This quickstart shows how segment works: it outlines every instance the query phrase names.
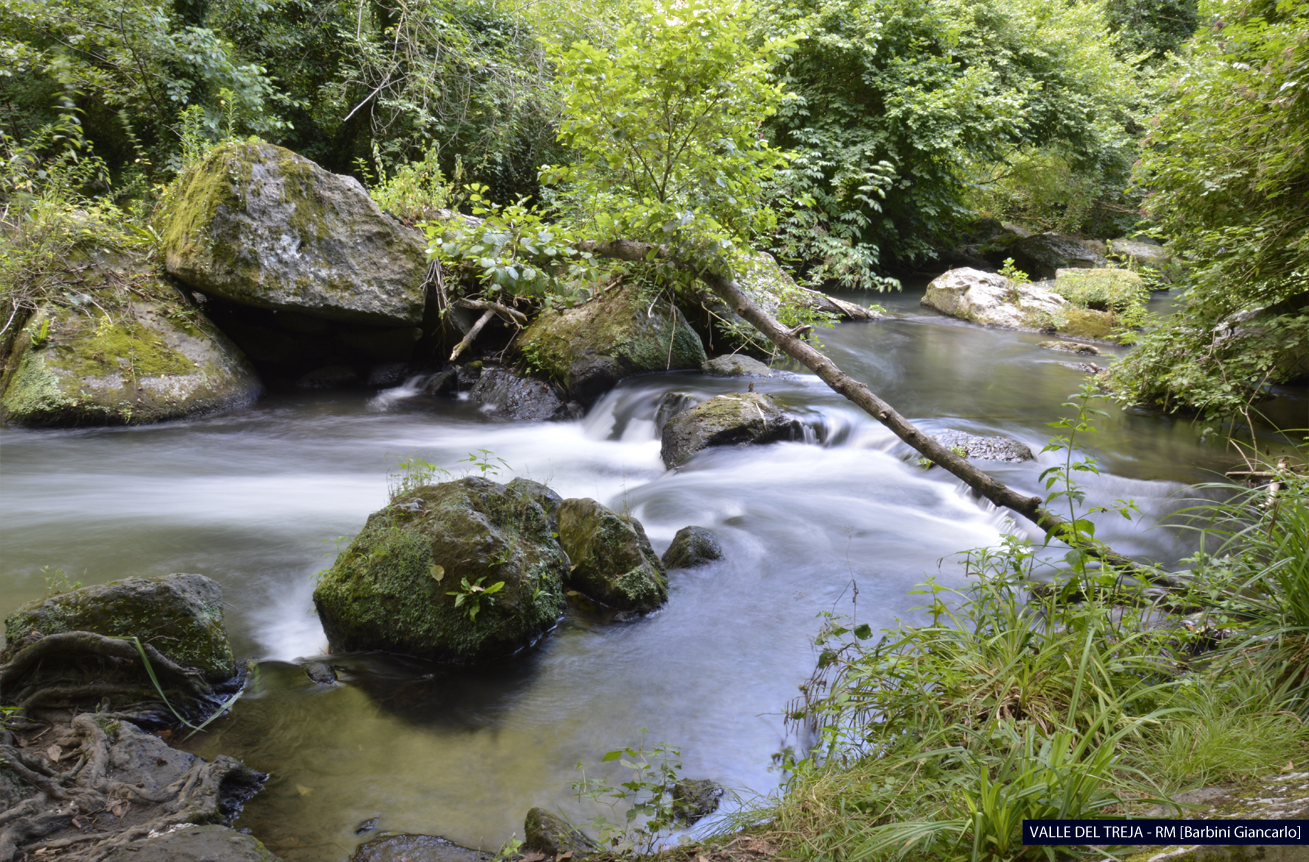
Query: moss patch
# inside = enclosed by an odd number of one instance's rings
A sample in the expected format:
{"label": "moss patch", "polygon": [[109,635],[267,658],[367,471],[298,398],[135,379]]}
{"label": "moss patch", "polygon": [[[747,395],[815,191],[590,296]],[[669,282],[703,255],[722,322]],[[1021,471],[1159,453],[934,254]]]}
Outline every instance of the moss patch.
{"label": "moss patch", "polygon": [[663,565],[655,554],[639,521],[621,516],[591,499],[571,499],[563,502],[558,512],[559,540],[573,565],[568,582],[574,589],[602,603],[618,609],[644,613],[657,609],[667,600],[667,581]]}
{"label": "moss patch", "polygon": [[1084,308],[1068,307],[1062,311],[1055,323],[1055,327],[1060,334],[1070,337],[1107,340],[1111,337],[1115,324],[1115,318],[1111,313]]}

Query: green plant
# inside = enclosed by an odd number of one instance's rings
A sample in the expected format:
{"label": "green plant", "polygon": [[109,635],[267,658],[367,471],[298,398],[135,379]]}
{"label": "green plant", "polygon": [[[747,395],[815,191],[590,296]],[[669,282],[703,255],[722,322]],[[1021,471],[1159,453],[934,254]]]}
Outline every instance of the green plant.
{"label": "green plant", "polygon": [[398,461],[394,470],[388,473],[388,496],[393,500],[418,488],[435,483],[439,476],[450,476],[450,472],[442,467],[417,456],[413,455],[405,459]]}
{"label": "green plant", "polygon": [[681,754],[679,749],[660,743],[647,750],[643,745],[626,747],[608,752],[602,756],[601,763],[616,762],[625,772],[628,779],[613,787],[606,779],[587,776],[583,762],[576,764],[583,776],[572,785],[579,800],[587,799],[605,806],[616,821],[603,814],[597,815],[591,823],[603,846],[615,853],[645,855],[653,853],[681,818],[675,798],[675,788],[681,779]]}
{"label": "green plant", "polygon": [[49,566],[42,566],[41,570],[46,586],[46,597],[57,595],[83,587],[82,581],[74,582],[70,581],[62,568],[56,568],[52,570]]}
{"label": "green plant", "polygon": [[998,274],[1008,279],[1015,284],[1021,284],[1030,283],[1030,276],[1024,271],[1017,269],[1013,258],[1006,258],[1003,262],[1003,266],[999,269]]}
{"label": "green plant", "polygon": [[480,449],[475,452],[469,453],[467,458],[461,460],[457,463],[470,463],[474,465],[473,469],[477,469],[483,477],[490,476],[497,476],[501,468],[508,469],[509,465],[503,458],[495,457],[490,450]]}
{"label": "green plant", "polygon": [[[378,145],[374,141],[372,167],[376,172],[376,182],[369,187],[369,194],[382,210],[396,216],[409,225],[437,217],[439,211],[451,208],[455,196],[453,187],[445,178],[439,159],[440,147],[436,144],[429,146],[419,161],[402,163],[388,173]],[[361,173],[368,171],[368,165],[360,161],[356,164]]]}
{"label": "green plant", "polygon": [[[467,612],[470,622],[475,622],[477,616],[484,606],[493,605],[495,601],[494,596],[504,588],[505,584],[502,580],[486,587],[482,586],[487,577],[479,577],[476,582],[470,583],[466,576],[462,578],[460,588],[456,590],[448,591],[447,594],[455,597],[454,607],[458,608],[467,605]],[[433,575],[439,582],[445,571],[439,566],[433,566]]]}

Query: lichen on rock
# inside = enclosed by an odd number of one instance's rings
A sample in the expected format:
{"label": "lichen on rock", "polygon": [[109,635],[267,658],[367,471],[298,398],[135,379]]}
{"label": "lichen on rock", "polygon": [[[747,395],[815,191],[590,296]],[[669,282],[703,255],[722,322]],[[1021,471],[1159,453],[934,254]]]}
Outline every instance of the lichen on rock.
{"label": "lichen on rock", "polygon": [[[563,583],[569,564],[553,535],[549,516],[535,495],[478,477],[467,477],[456,481],[424,486],[393,499],[390,505],[370,515],[364,528],[330,568],[322,573],[313,597],[333,651],[384,650],[440,660],[474,661],[512,654],[534,642],[553,627],[563,610]],[[499,583],[504,585],[493,593],[488,589]]]}
{"label": "lichen on rock", "polygon": [[667,579],[663,564],[653,550],[642,526],[635,518],[625,517],[589,498],[565,499],[558,510],[559,542],[571,562],[568,586],[594,600],[618,610],[644,613],[656,610],[667,601]]}
{"label": "lichen on rock", "polygon": [[276,145],[253,142],[235,142],[218,147],[177,179],[167,206],[163,234],[167,272],[201,291],[243,304],[270,309],[289,310],[356,323],[401,327],[418,325],[423,317],[427,263],[423,236],[382,213],[355,178],[328,173],[313,162]]}

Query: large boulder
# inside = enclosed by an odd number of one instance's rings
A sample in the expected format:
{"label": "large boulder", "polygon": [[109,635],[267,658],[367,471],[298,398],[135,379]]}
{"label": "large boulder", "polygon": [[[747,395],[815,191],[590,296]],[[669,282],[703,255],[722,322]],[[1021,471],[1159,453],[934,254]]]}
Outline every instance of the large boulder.
{"label": "large boulder", "polygon": [[639,521],[620,515],[591,499],[565,499],[557,512],[559,542],[572,564],[568,586],[601,603],[619,610],[643,613],[655,610],[667,601],[667,579],[663,564],[655,553]]}
{"label": "large boulder", "polygon": [[528,364],[537,368],[545,376],[564,385],[570,397],[589,407],[622,378],[648,372],[699,368],[707,358],[700,337],[664,298],[652,299],[634,285],[622,285],[574,308],[546,310],[522,332],[517,348]]}
{"label": "large boulder", "polygon": [[551,383],[521,376],[509,369],[490,367],[482,370],[475,385],[471,389],[469,398],[481,406],[482,411],[492,418],[507,421],[546,421],[571,419],[573,415],[560,397]]}
{"label": "large boulder", "polygon": [[1007,328],[1045,331],[1055,329],[1058,321],[1068,304],[1064,298],[1050,291],[1032,284],[1016,284],[1004,276],[969,268],[959,268],[944,273],[929,284],[920,304],[947,315],[985,325]]}
{"label": "large boulder", "polygon": [[798,418],[784,410],[771,396],[752,392],[718,396],[677,413],[662,426],[661,457],[668,468],[676,467],[696,452],[709,447],[734,445],[763,444],[777,441],[804,439],[804,427]]}
{"label": "large boulder", "polygon": [[1060,234],[1046,232],[1020,238],[1008,246],[1008,257],[1012,257],[1017,268],[1029,274],[1032,278],[1047,279],[1055,277],[1056,271],[1062,268],[1094,268],[1103,267],[1106,261],[1103,255],[1080,240]]}
{"label": "large boulder", "polygon": [[235,676],[237,669],[223,619],[221,587],[214,580],[200,574],[174,574],[155,578],[129,578],[100,585],[84,587],[25,604],[11,613],[5,621],[6,651],[0,658],[8,659],[41,637],[71,632],[87,632],[115,638],[137,638],[180,666],[199,669],[209,682],[223,682]]}
{"label": "large boulder", "polygon": [[218,147],[177,179],[162,236],[168,273],[205,293],[259,308],[293,311],[360,324],[412,327],[422,322],[425,301],[426,255],[422,235],[382,213],[356,179],[327,172],[311,161],[270,143],[235,142]]}
{"label": "large boulder", "polygon": [[332,651],[384,650],[440,660],[471,661],[509,655],[533,643],[554,626],[564,607],[563,584],[569,562],[552,533],[550,518],[535,494],[478,477],[419,487],[400,496],[369,517],[364,528],[320,579],[313,597]]}

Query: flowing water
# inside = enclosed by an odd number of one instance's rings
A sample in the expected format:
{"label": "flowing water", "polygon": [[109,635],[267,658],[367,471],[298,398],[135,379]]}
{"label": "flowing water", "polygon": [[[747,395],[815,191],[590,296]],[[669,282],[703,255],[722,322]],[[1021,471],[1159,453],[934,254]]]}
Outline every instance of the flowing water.
{"label": "flowing water", "polygon": [[[912,616],[913,586],[931,575],[952,586],[964,581],[955,552],[996,542],[1005,530],[1023,531],[939,469],[923,470],[889,433],[806,373],[755,382],[813,421],[816,441],[701,452],[676,472],[663,469],[653,417],[659,397],[672,390],[703,397],[742,390],[743,382],[669,373],[624,381],[580,422],[497,425],[463,401],[422,402],[383,393],[280,394],[241,412],[160,427],[42,432],[5,429],[2,455],[0,615],[46,592],[44,565],[84,582],[199,571],[224,585],[227,624],[239,654],[260,660],[247,695],[191,747],[207,755],[229,753],[272,775],[266,790],[248,805],[240,821],[287,860],[344,860],[361,840],[354,826],[376,816],[379,829],[439,834],[466,845],[494,848],[517,832],[530,806],[558,807],[580,821],[596,814],[569,794],[579,760],[595,768],[602,753],[620,746],[664,742],[682,748],[685,775],[716,779],[745,795],[767,793],[779,784],[769,757],[789,744],[782,709],[814,667],[811,640],[825,610],[879,626]],[[724,561],[672,574],[668,607],[644,619],[618,624],[586,608],[573,608],[539,647],[497,667],[459,670],[374,655],[337,656],[342,685],[318,687],[292,662],[327,649],[311,600],[314,575],[387,499],[387,476],[399,460],[414,454],[459,474],[478,465],[460,461],[480,449],[503,461],[497,480],[521,475],[546,483],[565,496],[588,496],[639,517],[660,552],[678,529],[691,523],[713,528],[726,548]],[[1065,400],[1086,378],[1067,355],[1039,349],[1040,335],[981,329],[917,310],[919,290],[886,299],[892,318],[818,333],[836,363],[928,429],[1008,435],[1040,451]],[[1175,492],[1230,464],[1232,458],[1185,421],[1110,408],[1091,444],[1104,472],[1086,481],[1090,501],[1135,500],[1148,526],[1176,506]],[[1113,516],[1100,533],[1121,551],[1174,561],[1188,551],[1175,531],[1130,524]],[[1000,479],[1032,494],[1055,457],[1046,453],[1033,464],[982,464]],[[1290,410],[1306,413],[1303,395],[1289,394]]]}

